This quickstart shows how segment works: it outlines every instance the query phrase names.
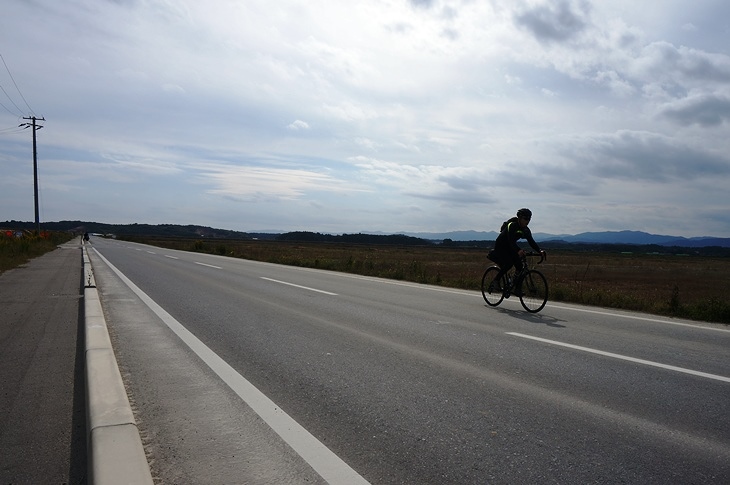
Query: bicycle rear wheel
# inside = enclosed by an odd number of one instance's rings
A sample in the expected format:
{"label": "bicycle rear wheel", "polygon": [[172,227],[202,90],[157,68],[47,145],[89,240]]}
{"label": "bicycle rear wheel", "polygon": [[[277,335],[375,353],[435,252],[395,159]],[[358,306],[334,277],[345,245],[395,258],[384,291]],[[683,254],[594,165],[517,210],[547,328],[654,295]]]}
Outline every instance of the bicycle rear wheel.
{"label": "bicycle rear wheel", "polygon": [[481,285],[481,289],[483,297],[487,304],[491,306],[498,306],[503,300],[502,284],[493,284],[495,278],[499,272],[499,268],[495,266],[490,266],[485,272],[482,278]]}
{"label": "bicycle rear wheel", "polygon": [[548,299],[548,288],[547,281],[543,274],[536,270],[529,270],[523,277],[519,285],[518,290],[520,297],[520,301],[525,310],[531,313],[537,313],[544,307]]}

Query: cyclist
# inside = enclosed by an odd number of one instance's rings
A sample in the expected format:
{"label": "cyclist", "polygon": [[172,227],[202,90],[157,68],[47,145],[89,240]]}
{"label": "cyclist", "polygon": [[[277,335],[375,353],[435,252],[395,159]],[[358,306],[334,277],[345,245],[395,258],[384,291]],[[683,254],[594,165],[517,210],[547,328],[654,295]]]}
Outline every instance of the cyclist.
{"label": "cyclist", "polygon": [[[517,211],[516,217],[513,217],[503,223],[500,233],[495,242],[495,246],[493,250],[489,252],[488,258],[493,261],[499,266],[500,270],[490,286],[491,291],[499,291],[499,282],[504,274],[508,272],[514,265],[518,274],[523,268],[522,259],[526,252],[518,246],[517,241],[521,239],[526,239],[529,245],[536,251],[541,252],[544,257],[546,252],[541,250],[539,246],[535,241],[528,226],[532,216],[532,212],[526,208],[522,208]],[[509,288],[504,288],[505,297],[507,297]]]}

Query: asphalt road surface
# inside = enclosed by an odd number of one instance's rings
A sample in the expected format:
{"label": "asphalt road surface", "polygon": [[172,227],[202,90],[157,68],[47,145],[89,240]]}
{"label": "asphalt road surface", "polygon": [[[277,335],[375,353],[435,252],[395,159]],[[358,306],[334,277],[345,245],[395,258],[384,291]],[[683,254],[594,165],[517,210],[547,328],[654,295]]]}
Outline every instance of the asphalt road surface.
{"label": "asphalt road surface", "polygon": [[496,309],[486,306],[479,293],[163,249],[95,238],[89,253],[118,360],[138,422],[154,476],[163,483],[401,483],[730,483],[730,331],[726,326],[700,324],[640,314],[551,303],[538,315],[527,314],[512,297]]}

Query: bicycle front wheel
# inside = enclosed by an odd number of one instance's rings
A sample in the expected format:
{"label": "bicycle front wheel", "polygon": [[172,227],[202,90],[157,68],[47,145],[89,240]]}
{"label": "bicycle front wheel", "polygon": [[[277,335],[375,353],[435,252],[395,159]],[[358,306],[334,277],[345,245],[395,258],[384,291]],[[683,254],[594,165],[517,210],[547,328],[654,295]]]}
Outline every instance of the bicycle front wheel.
{"label": "bicycle front wheel", "polygon": [[543,309],[548,299],[548,288],[547,281],[543,274],[536,270],[529,270],[522,279],[519,290],[520,301],[525,310],[531,313],[536,313]]}
{"label": "bicycle front wheel", "polygon": [[482,278],[481,285],[481,289],[483,297],[487,304],[491,306],[497,306],[503,301],[503,292],[499,282],[493,282],[499,272],[499,268],[495,266],[491,267],[487,268]]}

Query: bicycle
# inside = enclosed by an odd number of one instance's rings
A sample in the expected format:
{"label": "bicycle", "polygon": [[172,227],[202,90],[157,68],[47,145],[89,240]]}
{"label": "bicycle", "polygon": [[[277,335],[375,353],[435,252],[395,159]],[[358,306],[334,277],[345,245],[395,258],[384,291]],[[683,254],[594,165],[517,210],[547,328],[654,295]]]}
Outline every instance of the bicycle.
{"label": "bicycle", "polygon": [[548,299],[548,285],[545,276],[538,270],[529,268],[528,257],[540,256],[539,264],[545,260],[543,253],[529,252],[522,258],[523,268],[517,275],[513,269],[503,276],[500,281],[494,281],[500,269],[497,265],[489,266],[482,277],[481,286],[482,296],[488,305],[496,307],[505,299],[513,295],[518,296],[523,307],[527,312],[536,313],[543,309]]}

